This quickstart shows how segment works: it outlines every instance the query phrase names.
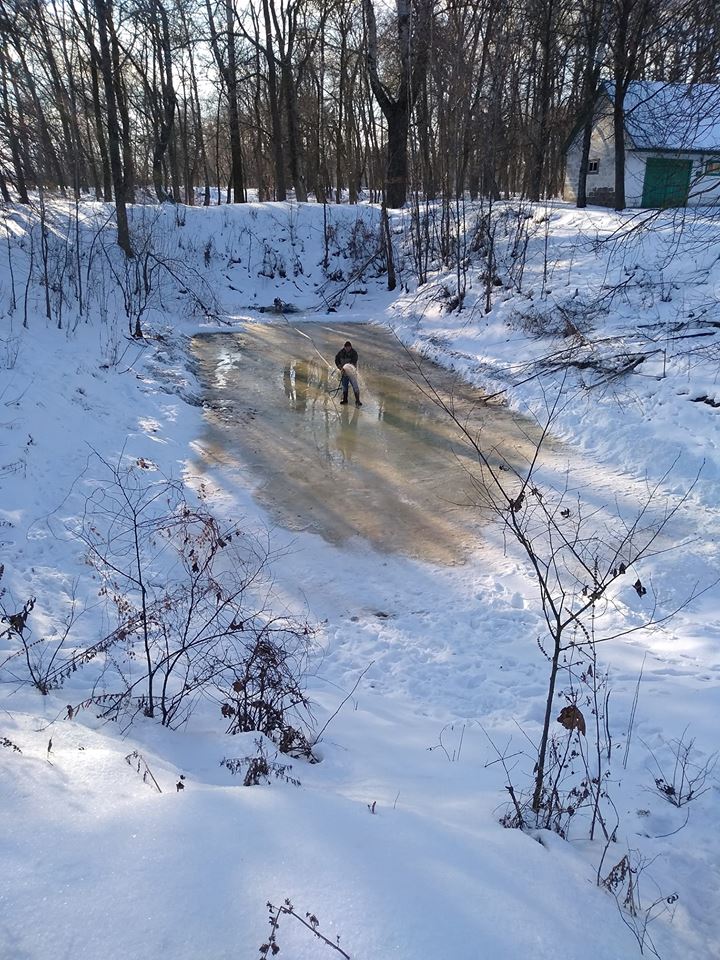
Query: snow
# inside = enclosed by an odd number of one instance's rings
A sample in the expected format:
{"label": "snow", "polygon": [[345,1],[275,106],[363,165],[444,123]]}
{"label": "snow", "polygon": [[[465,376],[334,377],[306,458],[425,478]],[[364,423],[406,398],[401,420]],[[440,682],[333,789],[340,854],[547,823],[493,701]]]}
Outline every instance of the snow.
{"label": "snow", "polygon": [[[638,80],[629,82],[625,100],[625,119],[626,129],[636,149],[692,151],[711,154],[720,152],[720,85],[707,83],[691,84]],[[608,82],[605,87],[611,102],[614,96],[614,85]]]}
{"label": "snow", "polygon": [[[608,789],[617,813],[617,839],[604,854],[603,876],[631,850],[648,862],[639,879],[643,905],[658,901],[658,918],[647,928],[662,957],[720,955],[720,811],[717,770],[709,774],[706,793],[677,810],[653,786],[659,770],[672,772],[672,740],[693,739],[700,764],[713,761],[720,698],[719,453],[718,409],[697,398],[719,399],[720,274],[716,252],[720,225],[703,213],[622,214],[552,205],[500,205],[497,213],[497,287],[486,315],[481,267],[471,271],[463,311],[444,308],[455,277],[438,264],[429,284],[417,290],[406,255],[409,223],[399,214],[394,227],[401,291],[390,295],[373,269],[356,289],[351,264],[363,262],[379,214],[372,207],[266,204],[202,209],[134,208],[134,230],[181,271],[185,286],[166,280],[143,314],[149,340],[135,342],[111,270],[123,265],[103,224],[107,207],[81,205],[83,314],[69,295],[58,327],[59,282],[51,281],[52,318],[47,320],[42,285],[25,290],[31,238],[37,255],[39,226],[28,209],[3,208],[0,240],[7,239],[0,268],[0,549],[4,611],[11,613],[36,596],[28,621],[33,640],[69,637],[61,651],[90,645],[114,627],[75,532],[89,493],[108,478],[100,462],[146,463],[152,474],[184,479],[191,499],[204,481],[204,504],[272,545],[268,589],[275,608],[318,623],[307,683],[320,739],[317,764],[279,757],[301,785],[275,779],[247,788],[220,761],[253,753],[254,735],[228,736],[217,703],[201,703],[186,726],[172,731],[147,718],[107,724],[86,708],[68,718],[67,706],[113,686],[98,657],[44,697],[31,687],[16,638],[3,637],[0,734],[23,751],[0,747],[3,812],[0,955],[31,960],[49,957],[255,957],[268,934],[266,902],[290,901],[355,960],[554,956],[607,960],[639,956],[639,948],[613,897],[595,882],[606,843],[590,839],[580,817],[567,836],[502,828],[508,781],[497,754],[504,753],[515,785],[527,789],[545,704],[548,666],[537,644],[544,631],[536,586],[522,554],[493,527],[464,565],[438,567],[356,541],[340,547],[309,533],[274,528],[241,470],[219,465],[198,476],[198,446],[203,433],[202,387],[188,346],[193,333],[240,329],[244,320],[283,322],[267,309],[277,297],[301,311],[303,320],[383,323],[409,344],[521,412],[542,416],[559,389],[565,398],[552,425],[553,442],[569,450],[570,487],[605,520],[631,516],[655,485],[657,505],[680,505],[660,549],[615,591],[602,629],[643,624],[647,609],[630,585],[637,574],[671,620],[600,645],[599,662],[609,671],[612,760]],[[286,916],[277,934],[282,957],[311,960],[334,952]],[[49,242],[60,250],[73,205],[54,201]],[[520,280],[511,237],[521,220],[528,231],[527,259]],[[559,484],[556,450],[540,469],[544,483]],[[137,771],[136,750],[163,792]],[[646,358],[621,376],[611,372],[640,354]],[[323,216],[333,239],[325,250]]]}

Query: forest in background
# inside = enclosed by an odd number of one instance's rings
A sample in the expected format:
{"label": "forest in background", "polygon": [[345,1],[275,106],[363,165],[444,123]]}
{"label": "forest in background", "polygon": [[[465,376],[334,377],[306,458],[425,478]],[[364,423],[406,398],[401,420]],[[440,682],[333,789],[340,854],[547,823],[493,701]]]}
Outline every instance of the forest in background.
{"label": "forest in background", "polygon": [[564,148],[570,135],[588,121],[601,82],[614,84],[616,127],[621,136],[624,95],[633,79],[694,83],[717,81],[720,61],[720,16],[715,0],[396,0],[393,4],[359,0],[0,0],[0,191],[3,199],[27,203],[34,188],[116,203],[119,243],[131,254],[124,205],[150,199],[188,203],[246,202],[250,187],[259,200],[295,199],[355,203],[361,196],[396,209],[412,195],[426,199],[518,195],[531,200],[557,195],[562,185]]}

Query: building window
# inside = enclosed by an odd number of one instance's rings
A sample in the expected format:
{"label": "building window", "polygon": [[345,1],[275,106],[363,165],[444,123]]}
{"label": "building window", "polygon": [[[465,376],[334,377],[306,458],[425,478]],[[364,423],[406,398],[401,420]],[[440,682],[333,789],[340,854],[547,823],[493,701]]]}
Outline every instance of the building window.
{"label": "building window", "polygon": [[599,159],[590,159],[588,162],[588,174],[599,174]]}
{"label": "building window", "polygon": [[720,176],[720,159],[713,159],[705,162],[705,175],[710,176]]}

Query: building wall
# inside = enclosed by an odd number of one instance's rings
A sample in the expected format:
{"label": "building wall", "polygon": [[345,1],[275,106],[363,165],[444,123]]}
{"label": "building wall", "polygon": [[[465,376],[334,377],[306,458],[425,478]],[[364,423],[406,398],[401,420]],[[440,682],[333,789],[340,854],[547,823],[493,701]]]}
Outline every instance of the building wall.
{"label": "building wall", "polygon": [[643,188],[646,162],[649,157],[682,160],[688,160],[692,163],[688,201],[687,206],[720,204],[720,176],[704,176],[706,161],[720,158],[720,154],[701,155],[671,151],[646,151],[640,152],[628,151],[626,155],[626,203],[628,207],[640,207],[642,203]]}
{"label": "building wall", "polygon": [[720,205],[720,175],[704,176],[705,163],[710,160],[720,160],[720,152],[711,155],[693,157],[694,164],[691,176],[691,184],[688,205]]}
{"label": "building wall", "polygon": [[[628,148],[626,152],[625,179],[626,207],[641,207],[646,161],[648,157],[691,160],[693,164],[688,206],[720,204],[720,176],[704,176],[705,165],[708,160],[720,159],[720,153],[703,155],[666,151],[635,151]],[[590,160],[598,160],[598,173],[587,175],[587,201],[589,205],[614,206],[615,198],[614,189],[615,185],[614,140],[612,117],[605,114],[597,118],[591,141]],[[562,198],[571,202],[576,202],[582,150],[582,130],[571,143],[566,154],[566,168]]]}
{"label": "building wall", "polygon": [[[592,205],[614,206],[615,173],[614,154],[614,140],[612,116],[602,115],[596,121],[591,138],[590,159],[598,161],[598,173],[587,175],[587,202]],[[566,166],[563,199],[573,202],[577,201],[577,193],[581,163],[583,130],[573,140],[566,154]]]}
{"label": "building wall", "polygon": [[631,151],[626,151],[625,170],[625,184],[626,206],[631,207],[641,207],[645,172],[647,156],[662,156],[662,154],[638,153]]}

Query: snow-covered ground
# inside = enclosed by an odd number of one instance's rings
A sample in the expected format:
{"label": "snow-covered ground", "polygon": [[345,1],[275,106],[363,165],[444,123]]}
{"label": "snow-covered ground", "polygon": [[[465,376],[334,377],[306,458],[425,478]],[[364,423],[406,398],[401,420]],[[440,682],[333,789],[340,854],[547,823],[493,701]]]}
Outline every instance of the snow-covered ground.
{"label": "snow-covered ground", "polygon": [[[394,231],[401,286],[389,295],[374,260],[376,209],[287,204],[179,210],[136,207],[132,212],[139,262],[154,278],[147,298],[114,249],[102,205],[82,205],[77,233],[71,204],[50,207],[48,276],[43,276],[42,237],[35,215],[17,206],[0,210],[0,558],[5,618],[36,597],[24,630],[30,663],[55,666],[109,634],[116,624],[77,532],[90,498],[108,486],[108,464],[134,467],[134,475],[181,478],[215,515],[270,543],[269,578],[252,589],[269,592],[272,609],[316,624],[307,678],[321,763],[277,757],[293,769],[266,785],[246,787],[220,761],[254,753],[253,735],[228,736],[218,701],[200,701],[187,724],[173,731],[142,715],[109,723],[97,718],[100,697],[140,670],[111,649],[74,669],[44,697],[28,681],[28,661],[10,619],[3,623],[0,746],[2,810],[0,955],[7,958],[255,957],[269,934],[267,901],[318,917],[318,930],[355,960],[568,958],[606,960],[636,957],[649,911],[645,952],[707,960],[720,955],[720,793],[714,758],[720,702],[719,411],[720,225],[708,213],[640,217],[553,205],[496,211],[496,274],[487,315],[481,257],[469,270],[463,311],[448,311],[458,277],[438,266],[420,290],[412,281],[408,223],[398,217]],[[252,483],[218,467],[200,480],[196,468],[203,427],[202,389],[188,347],[192,333],[240,328],[244,319],[286,322],[269,308],[277,297],[303,311],[303,319],[377,322],[391,327],[401,340],[539,421],[562,391],[551,433],[573,453],[567,500],[628,523],[655,489],[652,510],[681,505],[653,556],[619,580],[599,629],[643,625],[651,604],[669,620],[599,645],[599,668],[609,671],[607,720],[612,748],[604,806],[615,842],[590,841],[584,815],[571,820],[566,840],[548,831],[504,829],[509,781],[527,793],[548,690],[546,640],[536,584],[523,554],[494,527],[466,564],[437,568],[356,542],[342,549],[311,535],[274,528],[252,497]],[[656,788],[656,779],[672,784],[675,742],[693,743],[689,772],[706,769],[705,791],[678,809]],[[276,933],[282,956],[299,960],[339,955],[294,918],[285,914]],[[598,883],[626,856],[638,872],[635,917]],[[139,317],[148,339],[128,337]],[[541,458],[539,477],[558,487]],[[636,577],[648,586],[645,598],[631,587]],[[615,891],[622,904],[628,878]]]}

